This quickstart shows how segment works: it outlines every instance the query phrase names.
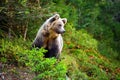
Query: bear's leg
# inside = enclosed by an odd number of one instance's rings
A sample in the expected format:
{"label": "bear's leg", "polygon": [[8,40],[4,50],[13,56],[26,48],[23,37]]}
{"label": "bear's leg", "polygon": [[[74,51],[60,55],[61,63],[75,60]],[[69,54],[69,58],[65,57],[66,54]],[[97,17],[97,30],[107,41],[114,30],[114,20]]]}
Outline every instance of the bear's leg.
{"label": "bear's leg", "polygon": [[45,53],[45,58],[49,58],[53,57],[58,58],[59,57],[58,53],[59,53],[57,46],[55,47],[50,48],[52,49],[47,49],[47,48],[45,49],[49,51]]}
{"label": "bear's leg", "polygon": [[32,48],[41,48],[43,46],[43,42],[42,39],[38,38],[36,38],[32,44]]}
{"label": "bear's leg", "polygon": [[53,57],[58,58],[60,53],[58,52],[60,52],[58,42],[57,40],[53,40],[48,43],[48,47],[45,49],[49,51],[46,53],[45,54],[45,58],[48,58]]}

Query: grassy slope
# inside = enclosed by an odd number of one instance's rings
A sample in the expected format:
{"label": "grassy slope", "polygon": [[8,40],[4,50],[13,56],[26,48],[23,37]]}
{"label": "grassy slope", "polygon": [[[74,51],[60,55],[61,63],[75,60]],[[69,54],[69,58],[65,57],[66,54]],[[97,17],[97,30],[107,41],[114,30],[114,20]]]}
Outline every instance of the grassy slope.
{"label": "grassy slope", "polygon": [[[64,48],[62,56],[62,57],[66,58],[64,60],[65,64],[67,64],[68,68],[68,73],[72,79],[76,80],[80,79],[85,80],[83,79],[96,80],[113,80],[120,79],[120,63],[119,65],[118,60],[116,63],[114,59],[106,57],[106,56],[101,55],[100,51],[98,50],[98,46],[99,42],[97,41],[85,31],[83,30],[77,31],[68,24],[67,33],[64,36]],[[109,55],[109,53],[106,53],[106,55]],[[113,52],[112,54],[114,54]]]}
{"label": "grassy slope", "polygon": [[[73,27],[69,24],[67,24],[67,30],[65,34],[64,36],[63,34],[64,42],[64,49],[63,49],[61,57],[63,60],[62,59],[63,64],[67,65],[67,69],[69,77],[73,79],[74,80],[119,80],[120,78],[120,66],[119,62],[112,58],[113,57],[109,58],[107,57],[102,55],[99,50],[98,47],[100,43],[96,40],[84,30],[82,30],[76,31],[75,28],[71,28]],[[4,62],[11,63],[17,64],[14,62],[18,61],[22,62],[24,61],[19,60],[19,57],[24,56],[22,52],[26,49],[28,49],[28,45],[29,47],[31,43],[31,41],[23,41],[23,39],[18,39],[11,41],[1,40],[1,42],[0,44],[2,44],[1,53],[2,56],[0,56],[1,57],[0,61],[4,63]],[[110,54],[111,55],[115,53],[112,51],[113,53]],[[106,55],[110,55],[107,52]],[[106,47],[105,49],[107,49]],[[7,58],[4,58],[5,57]]]}

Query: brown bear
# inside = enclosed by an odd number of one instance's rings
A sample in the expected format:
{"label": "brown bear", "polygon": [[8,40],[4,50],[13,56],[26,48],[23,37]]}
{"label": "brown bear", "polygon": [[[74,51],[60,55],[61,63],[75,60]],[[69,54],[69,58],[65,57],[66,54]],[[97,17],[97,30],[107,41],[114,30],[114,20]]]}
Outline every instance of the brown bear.
{"label": "brown bear", "polygon": [[47,50],[48,50],[46,54],[45,52],[45,57],[47,58],[54,57],[59,58],[59,56],[61,53],[63,46],[63,39],[61,35],[62,34],[65,32],[64,25],[67,23],[67,19],[65,18],[60,18],[60,15],[58,14],[56,14],[54,15],[45,21],[41,27],[40,28],[36,36],[36,37],[33,42],[32,47],[36,47],[40,48],[42,47],[46,49]]}

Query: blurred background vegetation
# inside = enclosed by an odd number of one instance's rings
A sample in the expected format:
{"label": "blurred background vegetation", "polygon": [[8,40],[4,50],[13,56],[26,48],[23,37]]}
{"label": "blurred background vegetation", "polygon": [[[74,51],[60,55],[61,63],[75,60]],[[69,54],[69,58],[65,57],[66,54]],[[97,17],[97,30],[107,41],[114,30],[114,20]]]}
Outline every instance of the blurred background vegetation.
{"label": "blurred background vegetation", "polygon": [[[64,80],[65,78],[65,74],[67,73],[69,77],[73,80],[119,80],[120,78],[120,22],[120,1],[118,0],[0,0],[0,63],[5,64],[13,64],[19,66],[23,66],[30,67],[31,71],[36,73],[36,75],[34,79],[39,80],[43,79],[48,80]],[[64,17],[68,19],[68,22],[66,26],[65,25],[66,32],[63,36],[64,42],[64,46],[61,57],[61,58],[60,62],[53,58],[51,59],[44,59],[43,56],[44,51],[43,49],[38,52],[39,51],[34,50],[30,50],[31,44],[34,39],[39,28],[47,18],[56,13],[59,13],[61,17]],[[6,71],[5,69],[3,72]]]}

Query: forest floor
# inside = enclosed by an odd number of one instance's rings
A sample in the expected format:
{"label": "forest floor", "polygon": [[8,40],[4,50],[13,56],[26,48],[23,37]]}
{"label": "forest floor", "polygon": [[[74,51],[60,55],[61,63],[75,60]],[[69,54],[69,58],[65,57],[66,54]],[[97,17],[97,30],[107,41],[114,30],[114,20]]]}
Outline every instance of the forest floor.
{"label": "forest floor", "polygon": [[14,65],[2,64],[1,63],[2,68],[0,70],[1,70],[0,75],[0,80],[32,80],[35,75],[34,73],[30,72],[29,68],[25,67],[18,67]]}

